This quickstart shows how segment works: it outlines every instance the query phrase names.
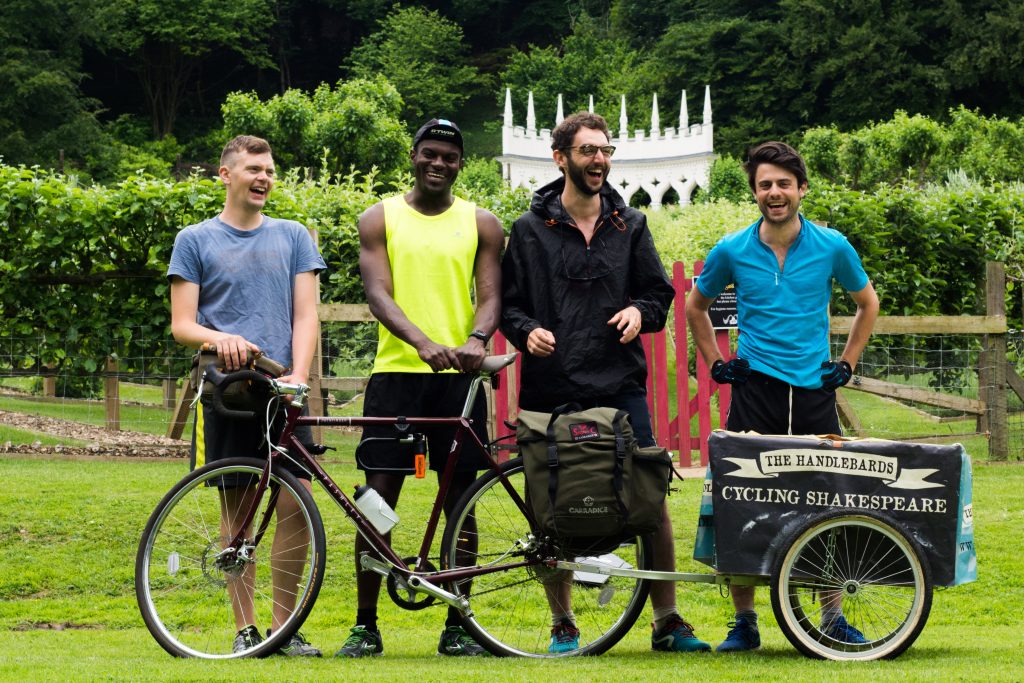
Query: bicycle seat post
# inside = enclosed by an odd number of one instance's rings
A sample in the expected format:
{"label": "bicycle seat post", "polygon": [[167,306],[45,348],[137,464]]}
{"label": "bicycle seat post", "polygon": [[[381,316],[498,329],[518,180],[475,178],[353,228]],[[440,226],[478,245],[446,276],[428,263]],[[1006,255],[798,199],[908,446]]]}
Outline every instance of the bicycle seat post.
{"label": "bicycle seat post", "polygon": [[480,368],[472,379],[460,417],[467,418],[471,416],[473,407],[481,384],[514,362],[518,354],[512,353],[499,356],[489,356],[484,359]]}

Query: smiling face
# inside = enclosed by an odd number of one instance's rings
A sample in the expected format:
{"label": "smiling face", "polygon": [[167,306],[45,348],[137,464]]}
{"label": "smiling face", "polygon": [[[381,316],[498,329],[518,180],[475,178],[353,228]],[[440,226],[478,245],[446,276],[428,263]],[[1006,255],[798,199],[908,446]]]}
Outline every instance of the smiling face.
{"label": "smiling face", "polygon": [[257,154],[241,151],[231,156],[220,168],[220,176],[227,189],[226,206],[231,209],[252,213],[262,212],[274,183],[275,168],[272,156],[269,152]]}
{"label": "smiling face", "polygon": [[604,146],[608,144],[608,138],[602,131],[582,126],[573,138],[572,149],[555,150],[554,155],[555,162],[564,170],[567,179],[582,195],[593,196],[599,193],[610,171],[611,161],[599,149],[594,156],[587,157],[579,152],[579,146],[584,145]]}
{"label": "smiling face", "polygon": [[416,189],[420,192],[429,195],[445,194],[449,192],[463,165],[463,158],[460,148],[455,143],[435,140],[423,140],[411,151],[411,159],[413,166]]}
{"label": "smiling face", "polygon": [[800,185],[795,174],[779,166],[763,162],[757,167],[754,182],[754,197],[766,224],[781,227],[787,225],[798,219],[800,203],[807,189],[807,183]]}

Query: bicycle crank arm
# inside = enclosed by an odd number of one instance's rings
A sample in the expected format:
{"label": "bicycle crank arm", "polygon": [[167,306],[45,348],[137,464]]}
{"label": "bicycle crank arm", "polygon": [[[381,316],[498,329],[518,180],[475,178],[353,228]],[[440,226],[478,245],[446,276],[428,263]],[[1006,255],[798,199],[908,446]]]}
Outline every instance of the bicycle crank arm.
{"label": "bicycle crank arm", "polygon": [[[468,600],[450,593],[422,578],[414,575],[402,580],[402,584],[415,591],[422,592],[458,609],[468,616],[472,614]],[[372,571],[386,577],[392,573],[393,569],[392,565],[377,559],[365,552],[360,554],[360,564],[365,571]]]}
{"label": "bicycle crank arm", "polygon": [[472,616],[472,611],[468,600],[462,597],[457,596],[431,583],[422,577],[416,576],[410,576],[407,581],[407,585],[414,590],[423,592],[461,611],[464,616]]}

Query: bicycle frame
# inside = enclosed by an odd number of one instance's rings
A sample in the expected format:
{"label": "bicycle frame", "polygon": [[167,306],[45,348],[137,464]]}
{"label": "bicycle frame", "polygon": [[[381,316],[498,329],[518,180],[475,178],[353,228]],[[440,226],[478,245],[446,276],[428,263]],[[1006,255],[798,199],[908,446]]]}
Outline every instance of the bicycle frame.
{"label": "bicycle frame", "polygon": [[416,559],[415,567],[425,566],[439,524],[444,502],[455,474],[456,464],[468,434],[470,441],[486,453],[488,466],[496,473],[512,499],[535,527],[535,521],[524,500],[500,471],[500,464],[494,456],[491,446],[506,436],[484,444],[471,428],[473,422],[469,417],[481,384],[494,374],[480,373],[473,378],[461,416],[447,418],[421,417],[318,417],[301,415],[309,390],[307,386],[274,383],[283,393],[292,395],[286,408],[286,421],[276,445],[268,458],[251,504],[238,531],[220,556],[227,557],[244,549],[249,552],[259,544],[274,508],[275,492],[271,491],[271,497],[252,543],[245,543],[245,533],[259,513],[259,505],[269,486],[270,473],[274,464],[289,458],[307,470],[341,509],[384,562],[365,555],[359,560],[364,568],[385,575],[394,571],[402,581],[449,604],[465,610],[469,608],[466,601],[440,588],[435,584],[464,580],[488,573],[535,564],[535,559],[489,567],[480,567],[424,572],[409,569],[403,559],[368,520],[295,436],[295,428],[300,426],[355,427],[394,425],[401,431],[409,431],[416,427],[449,425],[455,427],[455,436],[440,478],[439,486]]}

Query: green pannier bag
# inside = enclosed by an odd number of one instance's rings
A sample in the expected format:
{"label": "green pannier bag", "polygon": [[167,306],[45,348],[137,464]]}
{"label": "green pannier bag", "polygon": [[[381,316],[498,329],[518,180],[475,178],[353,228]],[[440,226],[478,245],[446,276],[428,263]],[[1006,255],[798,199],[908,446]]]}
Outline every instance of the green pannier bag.
{"label": "green pannier bag", "polygon": [[517,443],[524,462],[528,504],[541,531],[556,539],[565,548],[588,552],[607,551],[630,537],[652,533],[659,528],[672,469],[671,456],[661,447],[638,447],[627,411],[603,407],[581,410],[577,404],[566,404],[551,414],[526,411],[518,413]]}

